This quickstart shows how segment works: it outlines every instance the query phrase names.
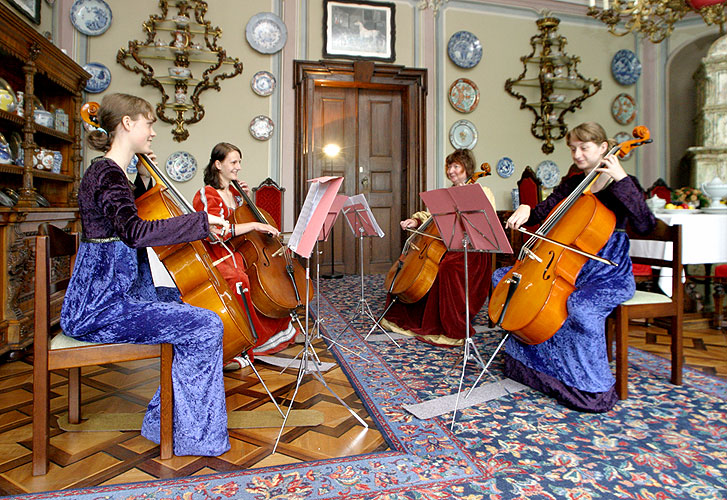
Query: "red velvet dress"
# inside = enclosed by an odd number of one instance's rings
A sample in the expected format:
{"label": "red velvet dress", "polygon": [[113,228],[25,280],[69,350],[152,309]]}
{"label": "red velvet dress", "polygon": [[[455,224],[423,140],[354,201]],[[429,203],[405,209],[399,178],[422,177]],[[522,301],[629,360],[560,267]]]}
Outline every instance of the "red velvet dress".
{"label": "red velvet dress", "polygon": [[[268,354],[280,351],[292,343],[296,333],[291,324],[290,318],[269,318],[259,313],[254,307],[250,307],[251,318],[258,337],[253,354]],[[237,283],[241,281],[243,288],[250,288],[249,278],[246,272],[243,257],[239,252],[233,252],[234,257],[226,259],[216,267],[234,291],[239,302],[244,305],[241,297],[237,291]],[[202,211],[227,219],[232,215],[233,210],[225,204],[221,196],[216,189],[210,186],[206,186],[195,194],[193,205],[195,210]],[[203,240],[213,260],[217,260],[230,254],[222,245]],[[237,190],[230,186],[238,207],[243,204],[243,199]],[[248,290],[246,297],[248,304],[252,306],[252,300]]]}

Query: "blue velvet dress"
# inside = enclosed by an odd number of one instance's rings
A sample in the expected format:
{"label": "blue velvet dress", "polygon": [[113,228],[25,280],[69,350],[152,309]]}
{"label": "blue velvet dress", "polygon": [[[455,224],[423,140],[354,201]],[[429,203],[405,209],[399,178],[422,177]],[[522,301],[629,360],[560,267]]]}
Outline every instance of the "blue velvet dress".
{"label": "blue velvet dress", "polygon": [[[61,312],[61,327],[66,335],[85,341],[98,342],[155,344],[170,343],[175,347],[172,371],[174,408],[173,430],[174,454],[216,456],[230,449],[228,434],[222,366],[222,322],[215,312],[181,303],[177,290],[157,289],[153,284],[145,247],[193,241],[206,237],[209,230],[206,214],[197,212],[165,220],[145,221],[138,217],[131,188],[123,170],[109,158],[93,162],[80,183],[79,203],[83,234],[70,283]],[[142,426],[142,435],[159,444],[160,424],[160,395],[158,390],[149,404]]]}
{"label": "blue velvet dress", "polygon": [[[581,270],[576,281],[576,289],[567,300],[568,317],[559,330],[548,340],[536,345],[527,345],[512,337],[507,341],[504,359],[506,375],[555,398],[568,407],[584,411],[599,412],[608,411],[618,400],[614,387],[615,381],[608,364],[605,337],[605,319],[615,307],[633,296],[635,289],[631,260],[629,256],[630,242],[624,230],[628,221],[639,234],[649,232],[655,225],[654,216],[645,204],[643,192],[635,177],[627,177],[618,182],[614,182],[595,196],[616,214],[616,228],[599,255],[617,263],[614,267],[589,259]],[[538,224],[545,219],[555,205],[571,193],[585,176],[581,172],[564,180],[548,198],[533,208],[526,225]],[[493,273],[493,283],[498,283],[510,268],[501,268]]]}

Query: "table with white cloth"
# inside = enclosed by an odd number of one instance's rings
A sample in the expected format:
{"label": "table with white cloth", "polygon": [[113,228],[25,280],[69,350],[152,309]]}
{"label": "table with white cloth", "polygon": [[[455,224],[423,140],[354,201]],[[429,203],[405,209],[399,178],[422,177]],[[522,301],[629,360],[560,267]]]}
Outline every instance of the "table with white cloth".
{"label": "table with white cloth", "polygon": [[[656,213],[655,216],[669,225],[682,225],[682,265],[697,264],[710,264],[727,262],[727,209],[724,214],[699,212],[691,213]],[[630,254],[634,256],[669,259],[672,257],[672,243],[642,240],[632,240]],[[671,296],[671,269],[660,269],[658,282],[659,286],[666,294]]]}

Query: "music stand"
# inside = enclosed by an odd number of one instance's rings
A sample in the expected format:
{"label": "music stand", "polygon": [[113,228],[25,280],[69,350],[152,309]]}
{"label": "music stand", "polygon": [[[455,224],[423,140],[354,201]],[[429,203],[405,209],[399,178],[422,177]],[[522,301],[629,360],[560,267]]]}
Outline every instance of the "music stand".
{"label": "music stand", "polygon": [[[311,184],[288,245],[291,250],[306,260],[306,278],[310,276],[310,256],[314,246],[318,244],[318,239],[324,226],[326,218],[335,200],[336,194],[343,181],[343,177],[321,177],[308,180]],[[309,324],[309,292],[310,280],[306,279],[306,309],[304,337],[305,337],[304,347],[300,354],[301,356],[295,388],[285,415],[273,449],[275,453],[301,384],[302,379],[305,374],[309,373],[321,383],[364,427],[368,429],[368,424],[341,399],[329,386],[321,374],[319,367],[320,362],[312,348]],[[313,370],[309,370],[308,361],[312,361]]]}
{"label": "music stand", "polygon": [[379,322],[374,315],[365,297],[364,274],[364,261],[363,257],[364,253],[364,238],[369,237],[377,237],[382,238],[384,233],[377,223],[363,194],[358,194],[349,198],[344,205],[342,210],[345,218],[355,238],[359,239],[360,283],[360,290],[361,294],[358,303],[356,314],[348,320],[344,328],[336,337],[337,340],[348,329],[353,327],[353,322],[361,316],[368,316],[374,323],[374,328],[378,325],[391,340],[399,347],[399,344],[380,326]]}
{"label": "music stand", "polygon": [[470,335],[468,256],[469,251],[496,253],[513,253],[507,237],[491,204],[481,187],[477,183],[419,193],[430,212],[448,251],[464,251],[465,308],[465,337],[462,369],[451,426],[453,430],[467,364],[471,358],[483,368],[480,378],[490,364],[485,365],[477,347]]}

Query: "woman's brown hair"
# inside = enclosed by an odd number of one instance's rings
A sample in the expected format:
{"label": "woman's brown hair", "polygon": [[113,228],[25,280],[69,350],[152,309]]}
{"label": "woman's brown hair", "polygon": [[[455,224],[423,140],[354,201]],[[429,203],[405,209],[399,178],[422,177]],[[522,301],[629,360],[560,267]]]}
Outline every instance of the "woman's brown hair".
{"label": "woman's brown hair", "polygon": [[599,145],[604,142],[608,142],[608,149],[609,149],[616,145],[616,141],[609,138],[601,125],[595,122],[586,122],[578,125],[566,133],[566,142],[569,146],[572,139],[582,142],[592,142]]}
{"label": "woman's brown hair", "polygon": [[221,189],[222,187],[219,181],[219,170],[215,166],[215,162],[218,161],[222,162],[230,152],[235,151],[240,154],[241,159],[242,157],[242,151],[236,146],[226,142],[221,142],[214,146],[210,155],[210,159],[204,171],[204,183],[216,189]]}
{"label": "woman's brown hair", "polygon": [[445,158],[445,176],[449,166],[454,163],[458,163],[464,167],[468,178],[472,176],[475,170],[475,161],[473,153],[468,149],[457,149]]}
{"label": "woman's brown hair", "polygon": [[106,152],[109,150],[114,139],[116,128],[122,120],[124,116],[128,116],[135,120],[140,115],[152,120],[156,119],[151,104],[142,98],[127,94],[119,93],[112,93],[103,97],[97,116],[101,130],[95,130],[87,134],[86,139],[88,146],[99,151]]}

